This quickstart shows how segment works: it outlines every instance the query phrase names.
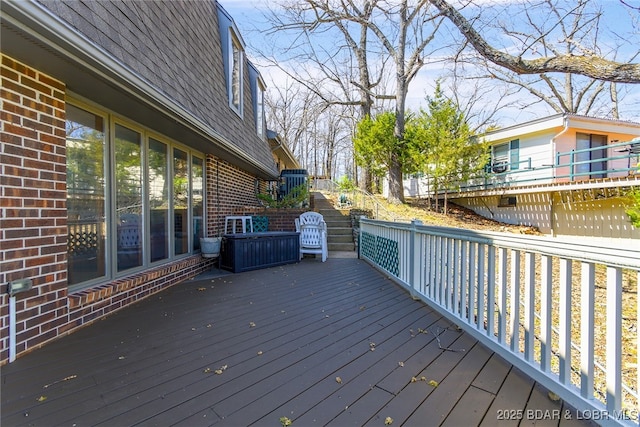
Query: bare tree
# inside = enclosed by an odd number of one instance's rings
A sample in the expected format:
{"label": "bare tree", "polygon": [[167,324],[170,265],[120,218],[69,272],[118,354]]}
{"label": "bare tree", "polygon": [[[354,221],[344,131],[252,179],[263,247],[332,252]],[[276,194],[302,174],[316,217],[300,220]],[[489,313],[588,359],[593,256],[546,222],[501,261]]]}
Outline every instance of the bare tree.
{"label": "bare tree", "polygon": [[[583,75],[594,79],[622,83],[640,83],[640,64],[631,62],[636,57],[637,53],[632,54],[629,62],[620,62],[610,58],[598,51],[597,47],[582,46],[576,45],[576,49],[569,53],[544,48],[539,51],[541,38],[521,32],[519,47],[523,48],[521,52],[515,55],[499,49],[492,46],[476,27],[479,20],[479,14],[469,20],[463,16],[461,12],[452,6],[445,0],[427,0],[433,5],[457,27],[462,34],[478,53],[491,62],[519,74],[537,74],[555,72]],[[533,9],[537,5],[528,5]],[[531,59],[524,58],[529,55]],[[468,3],[473,5],[473,0]]]}
{"label": "bare tree", "polygon": [[[267,18],[271,26],[270,35],[276,35],[284,32],[295,35],[292,42],[276,55],[263,54],[267,58],[279,58],[272,63],[316,96],[324,103],[326,108],[333,106],[349,106],[358,107],[351,116],[357,120],[371,114],[376,101],[392,98],[383,92],[376,93],[385,75],[386,57],[382,56],[369,44],[369,31],[366,24],[371,18],[373,7],[368,1],[360,9],[352,2],[332,2],[328,0],[295,0],[279,3],[277,9],[269,11]],[[364,188],[371,188],[369,174],[365,172]],[[342,19],[347,15],[356,17],[358,19]],[[295,67],[288,66],[291,61],[296,63]]]}
{"label": "bare tree", "polygon": [[[623,99],[628,86],[567,73],[542,73],[538,75],[520,75],[510,70],[494,64],[478,54],[457,56],[456,67],[462,57],[476,66],[475,70],[466,68],[465,77],[491,81],[495,88],[501,87],[500,83],[519,91],[527,92],[529,96],[519,96],[516,102],[522,110],[541,102],[557,113],[568,113],[619,118],[618,102]],[[537,40],[543,55],[554,54],[575,55],[580,47],[605,45],[598,40],[601,32],[603,13],[601,5],[595,7],[590,0],[580,0],[569,3],[552,0],[543,0],[534,13],[528,7],[522,11],[522,23],[514,25],[515,31],[496,19],[493,25],[504,35],[517,39],[521,38],[523,33]],[[539,13],[539,6],[544,6],[548,14]],[[556,34],[551,34],[550,27],[555,28]]]}

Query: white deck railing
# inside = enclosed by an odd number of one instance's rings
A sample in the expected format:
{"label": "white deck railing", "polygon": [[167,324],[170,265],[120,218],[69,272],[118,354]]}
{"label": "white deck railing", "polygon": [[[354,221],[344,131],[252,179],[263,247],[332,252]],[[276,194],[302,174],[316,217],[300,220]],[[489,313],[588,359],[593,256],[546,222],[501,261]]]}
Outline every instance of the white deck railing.
{"label": "white deck railing", "polygon": [[604,247],[593,242],[504,233],[484,232],[362,219],[360,232],[360,257],[378,267],[407,289],[415,297],[423,300],[505,359],[557,394],[578,411],[577,415],[604,425],[638,425],[640,371],[637,366],[640,347],[637,328],[640,272],[640,242],[634,247]]}

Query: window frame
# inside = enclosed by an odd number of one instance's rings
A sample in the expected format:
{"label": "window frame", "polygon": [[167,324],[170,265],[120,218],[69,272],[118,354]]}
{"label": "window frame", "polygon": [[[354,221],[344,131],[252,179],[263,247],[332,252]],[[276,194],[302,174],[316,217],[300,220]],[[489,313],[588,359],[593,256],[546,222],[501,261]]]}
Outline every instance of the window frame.
{"label": "window frame", "polygon": [[[193,213],[191,206],[193,194],[193,172],[192,163],[196,157],[202,164],[202,221],[204,230],[207,222],[206,197],[206,154],[159,134],[148,128],[102,107],[73,98],[66,100],[67,105],[86,111],[101,118],[103,122],[103,127],[105,150],[103,162],[104,186],[104,213],[106,217],[104,221],[105,246],[104,251],[104,275],[78,283],[68,284],[68,292],[75,292],[118,279],[152,267],[194,255],[200,252],[194,244]],[[118,272],[117,260],[118,253],[117,236],[118,215],[116,203],[116,152],[115,131],[117,125],[139,133],[140,141],[140,164],[142,171],[141,189],[142,199],[141,203],[142,233],[141,243],[142,247],[142,261],[140,266],[125,269]],[[151,234],[149,188],[149,159],[151,138],[167,146],[166,169],[168,185],[167,234],[167,257],[155,261],[151,261]],[[187,241],[187,252],[175,255],[174,223],[173,183],[173,154],[176,149],[187,153],[188,196],[186,225]]]}
{"label": "window frame", "polygon": [[[241,117],[243,116],[244,80],[244,50],[241,42],[231,27],[229,28],[228,57],[228,64],[227,83],[229,107]],[[236,94],[234,89],[234,85],[237,78],[237,104],[234,99]]]}

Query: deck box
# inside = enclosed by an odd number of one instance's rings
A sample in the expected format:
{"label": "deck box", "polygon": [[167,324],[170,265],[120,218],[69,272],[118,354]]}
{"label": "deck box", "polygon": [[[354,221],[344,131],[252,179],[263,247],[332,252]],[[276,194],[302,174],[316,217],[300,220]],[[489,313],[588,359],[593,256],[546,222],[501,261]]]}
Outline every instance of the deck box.
{"label": "deck box", "polygon": [[251,233],[236,233],[223,235],[221,250],[221,268],[235,273],[297,262],[299,261],[299,232],[274,231],[273,232]]}

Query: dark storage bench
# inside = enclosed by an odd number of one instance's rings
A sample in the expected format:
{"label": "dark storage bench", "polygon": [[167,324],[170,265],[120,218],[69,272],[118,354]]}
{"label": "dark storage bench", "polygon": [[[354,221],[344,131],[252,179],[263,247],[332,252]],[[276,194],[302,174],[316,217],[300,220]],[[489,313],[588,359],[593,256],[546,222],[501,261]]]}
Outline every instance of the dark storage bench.
{"label": "dark storage bench", "polygon": [[221,249],[221,268],[235,273],[297,262],[299,261],[299,232],[263,232],[261,233],[236,233],[223,235]]}

